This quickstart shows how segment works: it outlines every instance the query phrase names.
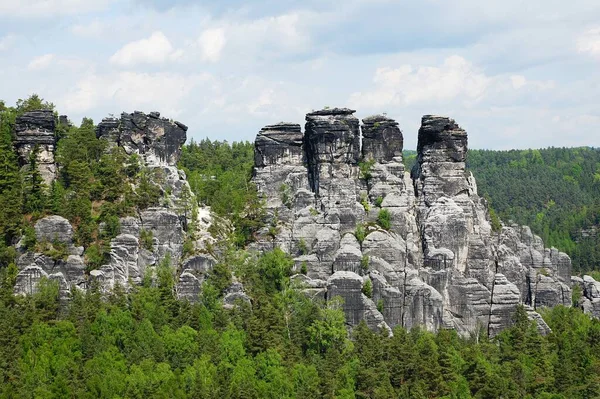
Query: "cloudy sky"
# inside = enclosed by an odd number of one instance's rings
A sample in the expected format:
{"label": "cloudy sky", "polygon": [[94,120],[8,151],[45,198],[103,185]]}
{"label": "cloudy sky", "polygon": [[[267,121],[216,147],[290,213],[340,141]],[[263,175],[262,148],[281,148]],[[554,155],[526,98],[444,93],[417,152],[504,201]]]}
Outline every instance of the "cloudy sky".
{"label": "cloudy sky", "polygon": [[421,115],[440,114],[451,116],[470,133],[470,147],[500,149],[557,146],[600,145],[600,0],[455,0],[337,0],[245,0],[0,0],[0,97],[10,104],[35,92],[53,103],[76,124],[86,115],[98,122],[106,115],[135,110],[158,111],[191,127],[187,134],[195,139],[252,140],[262,125],[283,121],[304,123],[304,113],[327,106],[347,106],[357,110],[358,118],[383,112],[399,121],[408,148],[414,148]]}

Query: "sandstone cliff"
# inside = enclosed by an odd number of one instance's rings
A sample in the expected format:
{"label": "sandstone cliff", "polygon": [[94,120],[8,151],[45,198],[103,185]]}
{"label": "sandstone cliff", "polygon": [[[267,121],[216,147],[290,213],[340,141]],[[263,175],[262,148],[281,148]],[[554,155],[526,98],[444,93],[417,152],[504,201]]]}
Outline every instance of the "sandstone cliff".
{"label": "sandstone cliff", "polygon": [[[256,135],[254,181],[266,202],[268,219],[253,248],[262,251],[278,247],[294,256],[296,274],[292,279],[309,295],[323,300],[342,297],[348,325],[354,326],[364,319],[372,329],[421,326],[428,329],[453,328],[465,335],[482,332],[493,335],[509,325],[517,304],[524,304],[542,332],[549,331],[536,310],[543,306],[571,305],[571,263],[568,255],[547,247],[527,226],[505,225],[498,231],[492,231],[485,201],[478,196],[474,177],[466,173],[467,133],[450,118],[425,115],[418,133],[418,160],[413,171],[406,171],[402,160],[403,136],[397,122],[381,114],[358,121],[353,110],[333,108],[307,114],[304,132],[299,124],[285,123],[266,126]],[[104,290],[136,284],[162,259],[169,256],[178,274],[177,294],[182,299],[197,300],[202,283],[217,261],[209,255],[201,253],[183,258],[183,243],[187,236],[202,237],[197,243],[214,240],[206,231],[212,219],[207,208],[192,215],[181,207],[182,198],[192,196],[184,173],[176,167],[187,129],[183,124],[160,117],[159,113],[133,113],[105,119],[97,126],[97,137],[140,157],[145,167],[161,171],[163,198],[160,205],[121,219],[121,233],[110,242],[110,259],[99,269],[86,271],[82,248],[74,245],[72,225],[61,216],[50,216],[36,222],[35,231],[38,241],[60,241],[69,254],[60,260],[41,253],[22,251],[18,259],[19,272],[14,292],[22,295],[34,292],[41,277],[58,280],[64,300],[72,289],[85,289],[96,281]],[[39,166],[47,182],[56,176],[54,122],[51,113],[34,111],[17,120],[17,147],[24,163],[36,143],[42,148]],[[590,278],[574,280],[583,290],[582,306],[590,313],[598,315],[600,296],[597,284]],[[226,292],[226,307],[236,299],[248,300],[240,284],[235,282]],[[142,232],[152,232],[152,246],[142,245]],[[189,225],[198,230],[190,235]]]}
{"label": "sandstone cliff", "polygon": [[[402,159],[403,136],[396,122],[384,116],[365,117],[361,125],[353,110],[336,108],[317,111],[307,114],[304,135],[299,125],[286,123],[267,126],[257,135],[254,180],[266,200],[269,216],[268,226],[261,233],[256,247],[263,250],[278,246],[295,256],[297,273],[305,272],[306,276],[295,277],[313,295],[327,299],[342,296],[348,324],[353,325],[364,319],[373,328],[411,327],[420,324],[428,329],[453,328],[466,335],[482,329],[492,335],[509,325],[517,304],[524,304],[542,332],[548,329],[535,311],[538,307],[571,304],[571,263],[567,255],[545,247],[541,239],[524,226],[503,226],[499,232],[492,231],[485,201],[478,196],[475,179],[465,172],[468,134],[450,118],[428,115],[423,117],[418,139],[418,162],[412,172],[405,171]],[[372,293],[364,289],[365,284],[372,286]]]}
{"label": "sandstone cliff", "polygon": [[[156,113],[135,112],[131,114],[123,113],[120,118],[105,118],[97,127],[97,138],[108,141],[108,147],[121,146],[127,154],[139,154],[143,166],[161,176],[160,187],[163,193],[160,206],[148,208],[133,216],[120,218],[120,234],[110,241],[110,260],[99,269],[86,271],[82,247],[74,246],[73,228],[65,218],[56,215],[43,218],[36,223],[35,231],[37,242],[57,242],[67,248],[68,257],[55,259],[45,253],[23,252],[16,261],[19,269],[15,290],[17,294],[29,294],[36,291],[38,283],[43,276],[59,282],[62,298],[67,299],[72,288],[84,289],[97,282],[104,291],[112,289],[118,284],[126,289],[132,284],[139,284],[148,270],[154,268],[158,262],[168,256],[172,264],[179,272],[177,293],[180,298],[197,299],[204,276],[212,267],[215,261],[208,255],[201,254],[182,260],[184,240],[188,237],[206,237],[210,216],[204,209],[192,214],[182,202],[187,198],[189,202],[195,202],[184,172],[176,167],[186,136],[187,126],[161,117]],[[39,163],[43,176],[50,181],[55,177],[57,167],[54,163],[54,120],[51,112],[35,111],[26,113],[17,122],[17,144],[23,159],[27,159],[28,153],[36,144],[43,145],[46,163]],[[151,245],[142,245],[141,234],[151,237]],[[192,225],[199,230],[192,234],[187,229]],[[198,219],[192,223],[191,217]]]}

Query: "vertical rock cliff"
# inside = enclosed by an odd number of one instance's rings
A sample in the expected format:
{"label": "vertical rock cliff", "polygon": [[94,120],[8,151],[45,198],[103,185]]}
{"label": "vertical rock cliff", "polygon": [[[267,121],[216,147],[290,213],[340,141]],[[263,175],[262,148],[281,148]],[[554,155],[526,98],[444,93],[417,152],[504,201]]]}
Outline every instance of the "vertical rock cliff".
{"label": "vertical rock cliff", "polygon": [[[475,180],[465,169],[467,149],[467,133],[450,118],[428,115],[423,117],[418,139],[418,160],[412,173],[406,172],[402,161],[403,137],[396,121],[381,115],[365,118],[361,125],[352,110],[334,108],[307,114],[304,135],[298,125],[284,123],[265,127],[257,135],[254,180],[267,203],[270,224],[261,232],[257,245],[260,250],[277,246],[295,256],[296,271],[306,273],[294,277],[312,295],[328,299],[338,296],[343,299],[348,323],[353,326],[363,319],[373,328],[411,327],[419,324],[427,329],[454,328],[465,336],[483,329],[492,335],[509,325],[517,304],[524,304],[542,332],[548,329],[534,311],[538,306],[570,305],[570,259],[564,254],[544,247],[543,242],[526,227],[505,225],[498,233],[492,231],[485,201],[478,196]],[[362,290],[368,279],[373,289],[368,298]]]}
{"label": "vertical rock cliff", "polygon": [[34,151],[37,151],[36,157],[38,170],[45,183],[49,186],[56,176],[56,166],[54,156],[56,143],[55,130],[55,118],[52,110],[39,110],[26,112],[22,115],[17,117],[15,125],[15,134],[16,138],[15,143],[21,165],[25,165],[29,164],[31,155]]}

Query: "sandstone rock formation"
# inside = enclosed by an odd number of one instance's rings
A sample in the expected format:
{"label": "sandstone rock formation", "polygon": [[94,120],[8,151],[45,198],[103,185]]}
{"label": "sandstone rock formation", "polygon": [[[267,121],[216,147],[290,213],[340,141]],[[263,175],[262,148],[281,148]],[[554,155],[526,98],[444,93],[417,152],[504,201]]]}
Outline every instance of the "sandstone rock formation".
{"label": "sandstone rock formation", "polygon": [[[406,172],[402,161],[403,137],[396,121],[381,115],[365,118],[361,126],[353,110],[336,108],[317,111],[307,114],[304,135],[298,125],[286,123],[268,126],[260,131],[256,140],[254,180],[266,201],[269,220],[257,243],[258,249],[270,249],[277,246],[295,256],[296,272],[306,270],[306,277],[295,277],[309,290],[324,290],[325,298],[342,297],[348,323],[352,326],[364,319],[371,328],[411,327],[419,325],[431,330],[454,328],[465,336],[483,329],[493,336],[509,325],[517,305],[524,304],[541,331],[549,331],[535,309],[542,306],[569,305],[571,264],[567,255],[544,247],[543,242],[525,226],[505,226],[498,232],[492,231],[485,201],[478,196],[474,177],[466,173],[467,133],[450,118],[425,115],[419,133],[417,164],[411,173]],[[366,297],[361,290],[367,279],[371,279],[372,298]]]}
{"label": "sandstone rock formation", "polygon": [[[120,234],[110,242],[109,261],[100,268],[86,273],[82,248],[73,246],[73,229],[67,220],[59,216],[50,216],[39,220],[35,226],[37,243],[45,242],[66,248],[67,257],[54,259],[46,253],[22,251],[17,263],[20,270],[14,292],[21,294],[30,294],[36,291],[38,282],[43,277],[59,281],[62,299],[67,299],[71,290],[75,288],[85,289],[93,281],[97,281],[103,290],[110,290],[118,284],[127,290],[131,284],[140,284],[146,273],[164,259],[169,258],[172,266],[179,271],[179,282],[176,287],[178,297],[197,300],[203,278],[212,268],[214,261],[210,256],[199,255],[190,259],[182,259],[183,245],[193,215],[182,202],[187,198],[190,203],[194,201],[184,172],[176,167],[186,135],[186,128],[183,124],[159,117],[158,113],[144,114],[138,111],[131,114],[122,114],[121,119],[106,118],[98,125],[97,136],[109,143],[109,147],[121,146],[127,154],[138,154],[144,167],[160,172],[163,195],[160,206],[146,209],[136,215],[122,218]],[[55,171],[53,152],[54,148],[54,120],[51,112],[36,111],[19,118],[17,129],[22,157],[26,157],[33,143],[45,144],[48,155],[48,170]],[[205,231],[210,217],[204,213],[196,225]],[[146,247],[141,240],[142,233],[153,238],[151,248]]]}
{"label": "sandstone rock formation", "polygon": [[15,132],[16,138],[15,143],[21,165],[28,165],[33,151],[37,151],[37,167],[45,183],[49,186],[56,176],[56,167],[54,156],[56,143],[55,130],[55,118],[52,110],[39,110],[26,112],[17,118],[15,124]]}

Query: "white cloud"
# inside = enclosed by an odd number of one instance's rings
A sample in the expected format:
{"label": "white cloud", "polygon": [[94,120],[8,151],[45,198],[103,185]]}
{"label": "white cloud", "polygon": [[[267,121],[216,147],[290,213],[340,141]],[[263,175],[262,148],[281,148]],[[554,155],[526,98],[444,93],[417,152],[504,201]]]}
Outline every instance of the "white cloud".
{"label": "white cloud", "polygon": [[102,23],[97,20],[95,20],[87,24],[78,24],[71,27],[71,32],[77,36],[86,37],[97,37],[101,35],[106,29],[106,28]]}
{"label": "white cloud", "polygon": [[220,59],[222,51],[226,43],[225,32],[223,28],[214,28],[203,31],[198,40],[201,51],[201,57],[203,61],[216,62]]}
{"label": "white cloud", "polygon": [[2,37],[0,37],[0,51],[4,51],[10,48],[13,44],[16,38],[13,34],[9,34]]}
{"label": "white cloud", "polygon": [[55,55],[53,54],[45,54],[34,58],[28,65],[28,69],[33,71],[38,70],[42,70],[48,68],[52,63],[55,59]]}
{"label": "white cloud", "polygon": [[578,52],[593,56],[594,57],[600,58],[600,27],[596,27],[588,30],[577,38],[577,48]]}
{"label": "white cloud", "polygon": [[75,14],[80,14],[92,11],[98,11],[103,9],[110,4],[113,0],[27,0],[23,1],[7,0],[0,0],[0,15],[25,18],[48,18],[56,15]]}
{"label": "white cloud", "polygon": [[511,75],[510,78],[513,88],[518,90],[519,89],[527,84],[527,80],[524,76],[520,75]]}
{"label": "white cloud", "polygon": [[188,75],[169,73],[140,73],[127,71],[113,74],[100,75],[94,73],[86,74],[76,83],[74,88],[56,103],[63,107],[66,112],[80,114],[90,111],[99,106],[104,106],[109,103],[127,110],[139,109],[148,110],[158,110],[167,115],[174,117],[178,116],[185,107],[185,98],[200,85],[210,85],[212,78],[209,74],[200,74]]}
{"label": "white cloud", "polygon": [[37,71],[46,70],[51,68],[58,69],[62,72],[65,70],[74,71],[85,69],[91,65],[87,60],[77,57],[72,56],[64,57],[60,57],[54,54],[49,53],[36,57],[29,62],[28,66],[28,70],[33,71]]}
{"label": "white cloud", "polygon": [[115,65],[127,67],[142,64],[161,64],[171,60],[176,60],[182,56],[182,50],[175,50],[166,36],[160,31],[156,31],[148,38],[131,42],[125,45],[110,57],[110,62]]}
{"label": "white cloud", "polygon": [[387,105],[407,105],[419,103],[448,101],[458,97],[476,101],[483,96],[490,83],[490,78],[465,59],[456,54],[445,59],[444,63],[440,67],[422,66],[416,68],[410,65],[403,65],[396,69],[388,67],[378,68],[375,73],[373,80],[377,88],[373,91],[353,93],[349,101],[354,106],[381,107]]}

